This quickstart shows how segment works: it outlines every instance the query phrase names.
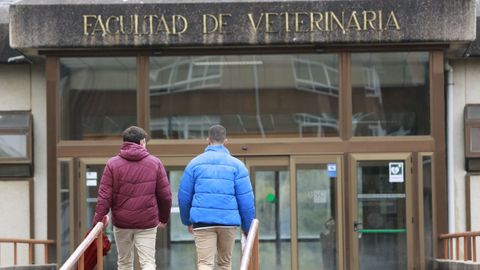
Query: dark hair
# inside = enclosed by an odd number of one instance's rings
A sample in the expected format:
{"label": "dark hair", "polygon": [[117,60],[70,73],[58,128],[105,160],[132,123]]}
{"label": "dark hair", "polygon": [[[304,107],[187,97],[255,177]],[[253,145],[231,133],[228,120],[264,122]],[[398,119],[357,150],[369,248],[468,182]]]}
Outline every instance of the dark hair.
{"label": "dark hair", "polygon": [[226,138],[226,130],[223,126],[219,125],[214,125],[209,128],[209,139],[213,142],[220,143],[224,143],[224,142]]}
{"label": "dark hair", "polygon": [[140,141],[147,138],[147,134],[146,133],[142,128],[135,126],[129,126],[123,133],[123,141],[126,142],[131,142],[135,143],[140,144]]}

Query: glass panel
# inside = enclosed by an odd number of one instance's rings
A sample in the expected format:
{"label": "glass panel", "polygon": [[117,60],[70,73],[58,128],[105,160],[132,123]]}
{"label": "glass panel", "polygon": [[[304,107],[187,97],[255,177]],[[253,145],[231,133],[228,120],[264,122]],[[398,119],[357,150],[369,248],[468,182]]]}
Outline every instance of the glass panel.
{"label": "glass panel", "polygon": [[353,135],[358,136],[391,136],[424,135],[430,134],[430,126],[429,77],[429,55],[425,52],[402,52],[400,53],[364,53],[352,54],[352,103],[353,109],[352,121]]}
{"label": "glass panel", "polygon": [[358,216],[355,222],[359,223],[356,227],[359,240],[359,256],[360,270],[381,270],[385,269],[394,270],[407,269],[406,223],[406,205],[404,163],[403,161],[361,161],[357,163],[357,190]]}
{"label": "glass panel", "polygon": [[[86,196],[85,200],[86,204],[86,226],[85,230],[92,227],[92,222],[95,211],[97,200],[98,193],[98,189],[105,165],[86,165],[85,186],[85,192]],[[113,227],[111,222],[107,227],[105,233],[111,242],[111,249],[109,253],[104,257],[104,269],[116,269],[117,265],[117,250],[115,241],[113,233]]]}
{"label": "glass panel", "polygon": [[26,129],[30,128],[30,112],[1,112],[0,115],[0,128],[2,129],[6,129],[21,128]]}
{"label": "glass panel", "polygon": [[435,260],[433,252],[433,243],[434,239],[433,230],[433,205],[432,175],[432,157],[428,156],[422,157],[423,185],[423,205],[424,209],[423,213],[424,227],[424,234],[425,256],[425,269],[434,269],[434,264]]}
{"label": "glass panel", "polygon": [[60,123],[61,139],[66,140],[79,140],[120,138],[121,132],[129,126],[136,124],[136,59],[132,57],[107,57],[103,58],[60,58],[60,77],[59,90],[61,125]]}
{"label": "glass panel", "polygon": [[250,173],[254,173],[255,185],[255,195],[256,217],[261,221],[259,225],[259,236],[260,240],[259,253],[259,269],[291,269],[291,241],[290,218],[290,185],[289,172],[287,167],[272,168],[264,167],[253,167]]}
{"label": "glass panel", "polygon": [[32,169],[32,165],[30,164],[0,164],[0,177],[25,177],[32,176],[33,174]]}
{"label": "glass panel", "polygon": [[150,57],[150,86],[151,110],[150,130],[153,138],[176,139],[185,139],[206,138],[209,127],[214,124],[221,124],[227,128],[230,137],[327,137],[338,136],[339,78],[337,54],[313,55],[248,55],[180,57]]}
{"label": "glass panel", "polygon": [[336,164],[298,164],[296,169],[297,185],[297,191],[298,259],[299,269],[336,269],[337,248],[336,235],[336,211],[335,213],[336,168]]}
{"label": "glass panel", "polygon": [[466,107],[467,112],[466,115],[466,120],[476,120],[480,119],[480,106],[477,104],[470,104],[466,105]]}
{"label": "glass panel", "polygon": [[59,177],[60,185],[59,195],[60,203],[60,229],[59,227],[60,235],[60,254],[61,262],[64,263],[72,253],[70,249],[71,233],[70,223],[71,215],[70,188],[70,171],[71,169],[69,161],[60,161],[59,165],[60,173]]}
{"label": "glass panel", "polygon": [[178,190],[181,178],[183,174],[183,168],[174,169],[172,168],[167,168],[167,171],[172,191],[172,208],[169,225],[169,236],[170,242],[168,246],[162,246],[156,251],[157,263],[157,267],[160,269],[195,269],[195,246],[193,236],[188,232],[187,227],[182,224],[179,213],[178,202]]}
{"label": "glass panel", "polygon": [[480,152],[480,128],[476,128],[472,127],[471,130],[471,137],[470,135],[471,141],[471,152]]}
{"label": "glass panel", "polygon": [[0,134],[0,158],[27,158],[27,134]]}
{"label": "glass panel", "polygon": [[[168,243],[165,245],[159,244],[160,242],[157,236],[156,264],[158,269],[174,270],[181,269],[195,269],[196,264],[195,261],[196,260],[194,239],[192,235],[188,232],[187,227],[182,224],[179,213],[178,202],[178,191],[181,178],[183,174],[183,168],[167,168],[167,171],[172,191],[172,209],[168,228],[169,232]],[[238,233],[232,256],[232,269],[239,269],[241,256],[240,235]]]}

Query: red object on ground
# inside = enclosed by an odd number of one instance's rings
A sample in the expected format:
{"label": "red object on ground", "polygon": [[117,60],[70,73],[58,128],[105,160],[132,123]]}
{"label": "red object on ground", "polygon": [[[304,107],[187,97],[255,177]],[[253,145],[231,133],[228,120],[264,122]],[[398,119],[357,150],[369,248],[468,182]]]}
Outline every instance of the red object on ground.
{"label": "red object on ground", "polygon": [[[93,270],[94,268],[97,264],[97,237],[86,250],[84,254],[84,270]],[[102,231],[103,237],[103,256],[105,256],[109,251],[111,247],[111,243],[107,236]],[[85,238],[91,230],[90,228],[86,233]]]}

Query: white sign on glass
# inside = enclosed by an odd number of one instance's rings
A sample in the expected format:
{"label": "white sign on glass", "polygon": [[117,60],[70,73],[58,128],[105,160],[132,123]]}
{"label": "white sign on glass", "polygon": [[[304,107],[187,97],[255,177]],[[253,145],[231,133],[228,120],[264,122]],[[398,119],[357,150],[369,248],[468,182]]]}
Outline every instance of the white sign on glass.
{"label": "white sign on glass", "polygon": [[389,182],[394,183],[400,183],[404,182],[404,162],[389,162]]}
{"label": "white sign on glass", "polygon": [[98,177],[97,172],[86,172],[86,185],[89,186],[97,186],[97,179],[98,181],[97,175]]}

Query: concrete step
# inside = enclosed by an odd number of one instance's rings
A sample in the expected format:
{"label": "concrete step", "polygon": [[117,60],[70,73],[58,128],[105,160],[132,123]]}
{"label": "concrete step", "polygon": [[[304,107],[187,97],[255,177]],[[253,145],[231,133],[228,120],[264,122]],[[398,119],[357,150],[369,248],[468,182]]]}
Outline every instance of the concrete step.
{"label": "concrete step", "polygon": [[55,270],[57,269],[57,265],[55,264],[47,264],[45,265],[34,265],[16,266],[0,266],[0,270]]}
{"label": "concrete step", "polygon": [[446,260],[437,259],[437,266],[436,270],[480,270],[480,263],[478,262],[466,261],[467,262],[462,261],[458,261]]}

